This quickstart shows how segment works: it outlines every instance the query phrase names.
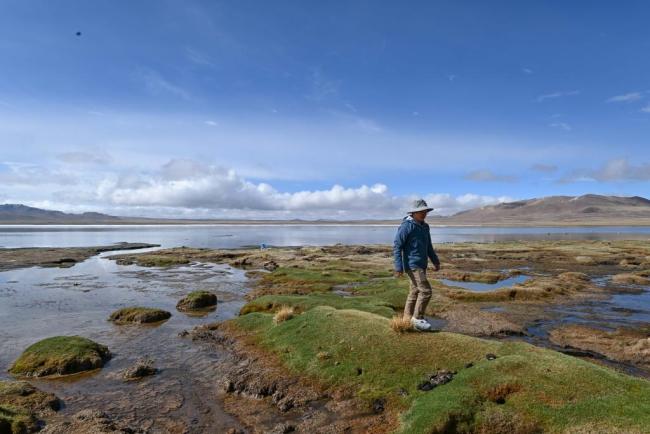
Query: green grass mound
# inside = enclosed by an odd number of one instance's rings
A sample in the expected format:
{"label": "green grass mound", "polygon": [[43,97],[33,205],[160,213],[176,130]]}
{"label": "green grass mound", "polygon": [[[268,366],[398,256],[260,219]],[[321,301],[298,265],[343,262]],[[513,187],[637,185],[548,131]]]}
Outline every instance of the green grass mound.
{"label": "green grass mound", "polygon": [[80,336],[58,336],[42,340],[28,347],[10,368],[9,372],[15,375],[39,377],[53,375],[66,375],[100,368],[110,359],[111,355],[107,347]]}
{"label": "green grass mound", "polygon": [[[258,344],[276,354],[289,369],[317,380],[326,385],[352,389],[358,397],[369,400],[385,399],[387,409],[397,409],[401,414],[401,433],[482,432],[562,432],[573,427],[598,426],[601,432],[626,432],[643,431],[650,423],[650,382],[622,374],[567,355],[523,343],[490,341],[452,333],[420,333],[398,334],[390,329],[388,319],[382,316],[356,310],[339,310],[323,306],[313,308],[289,321],[274,325],[271,313],[253,313],[233,319],[229,324],[244,332]],[[427,392],[418,390],[417,385],[429,375],[441,369],[458,372],[452,381]],[[486,360],[488,352],[496,355],[496,360]],[[325,348],[329,357],[318,357]]]}
{"label": "green grass mound", "polygon": [[394,314],[394,310],[382,300],[374,297],[359,296],[351,297],[345,297],[332,293],[314,293],[307,295],[270,295],[259,297],[243,306],[240,312],[241,315],[253,312],[274,312],[284,306],[290,306],[301,312],[320,306],[328,306],[338,309],[355,309],[373,313],[389,318]]}
{"label": "green grass mound", "polygon": [[60,408],[60,402],[54,395],[40,391],[24,381],[12,381],[0,380],[0,433],[19,434],[39,431],[40,425],[40,418],[41,414],[51,412]]}
{"label": "green grass mound", "polygon": [[171,313],[167,311],[153,308],[137,307],[128,307],[117,310],[110,315],[109,320],[114,322],[117,324],[133,324],[154,323],[166,320],[171,317]]}
{"label": "green grass mound", "polygon": [[338,285],[348,284],[351,282],[366,282],[372,275],[371,273],[351,270],[349,271],[341,271],[334,268],[312,269],[281,267],[270,273],[264,274],[257,286],[266,293],[291,294],[307,294],[313,292],[322,292],[329,291],[334,287]]}
{"label": "green grass mound", "polygon": [[211,308],[217,305],[217,295],[209,291],[199,290],[190,292],[187,296],[181,299],[177,304],[176,308],[180,311],[188,311]]}
{"label": "green grass mound", "polygon": [[190,260],[182,256],[170,255],[144,254],[137,257],[136,261],[137,265],[147,267],[172,267],[170,266],[189,264]]}

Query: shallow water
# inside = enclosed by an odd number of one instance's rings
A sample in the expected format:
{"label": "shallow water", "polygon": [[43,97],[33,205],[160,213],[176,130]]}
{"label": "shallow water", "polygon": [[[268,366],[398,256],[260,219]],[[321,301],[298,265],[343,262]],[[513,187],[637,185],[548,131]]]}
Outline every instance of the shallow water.
{"label": "shallow water", "polygon": [[524,282],[529,279],[529,276],[523,275],[520,275],[507,278],[493,284],[489,283],[485,283],[465,281],[460,281],[445,279],[436,279],[448,286],[460,287],[469,291],[482,292],[487,292],[506,287],[510,287],[516,284]]}
{"label": "shallow water", "polygon": [[[14,359],[29,345],[41,339],[55,335],[82,335],[108,346],[113,354],[112,360],[102,369],[93,373],[56,380],[32,381],[36,386],[55,393],[64,400],[66,407],[63,412],[73,413],[87,407],[97,408],[157,431],[174,431],[183,425],[198,433],[211,426],[218,432],[239,424],[220,410],[216,397],[219,377],[215,362],[220,356],[219,352],[205,350],[178,336],[179,332],[197,325],[232,318],[243,304],[243,296],[246,290],[246,279],[243,271],[224,266],[195,264],[171,269],[142,268],[134,265],[122,266],[99,255],[70,268],[32,268],[0,272],[0,377],[7,376],[6,370]],[[111,312],[121,307],[135,305],[161,308],[172,312],[172,317],[161,325],[117,326],[106,320]],[[193,317],[176,311],[175,305],[182,296],[193,289],[208,289],[217,293],[219,301],[217,309],[203,317]],[[117,373],[143,356],[150,356],[161,371],[158,375],[136,382],[124,383]]]}
{"label": "shallow water", "polygon": [[[284,246],[350,244],[383,244],[392,243],[397,226],[363,225],[224,225],[114,226],[107,225],[87,226],[67,226],[63,225],[41,226],[26,225],[20,226],[0,225],[0,247],[61,247],[105,245],[123,241],[160,244],[164,247],[175,247],[184,245],[193,247],[228,248],[262,244]],[[524,240],[555,240],[650,239],[650,227],[532,227],[528,228],[514,227],[434,227],[430,228],[433,243],[476,241],[481,242]]]}

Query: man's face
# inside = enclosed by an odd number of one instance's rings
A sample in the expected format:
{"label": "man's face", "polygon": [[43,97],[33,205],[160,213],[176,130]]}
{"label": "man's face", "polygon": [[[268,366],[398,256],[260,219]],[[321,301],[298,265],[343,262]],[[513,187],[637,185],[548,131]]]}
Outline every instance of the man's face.
{"label": "man's face", "polygon": [[420,211],[412,214],[412,215],[414,219],[415,220],[419,222],[424,222],[425,219],[427,215],[427,211]]}

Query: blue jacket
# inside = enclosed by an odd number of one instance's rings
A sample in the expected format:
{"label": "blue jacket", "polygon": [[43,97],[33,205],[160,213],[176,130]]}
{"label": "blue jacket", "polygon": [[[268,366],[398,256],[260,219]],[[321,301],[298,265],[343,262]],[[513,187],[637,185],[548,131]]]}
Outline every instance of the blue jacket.
{"label": "blue jacket", "polygon": [[439,265],[440,263],[432,245],[429,229],[429,225],[425,222],[421,223],[417,223],[412,217],[409,216],[404,218],[397,232],[394,242],[394,263],[395,271],[402,272],[406,270],[418,268],[423,269],[427,269],[428,259],[435,265]]}

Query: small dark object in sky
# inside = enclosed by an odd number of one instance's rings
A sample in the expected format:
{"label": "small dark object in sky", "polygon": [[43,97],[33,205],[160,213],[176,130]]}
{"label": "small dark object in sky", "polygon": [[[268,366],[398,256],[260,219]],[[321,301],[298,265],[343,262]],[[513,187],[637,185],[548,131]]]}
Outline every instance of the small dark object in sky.
{"label": "small dark object in sky", "polygon": [[83,34],[79,31],[77,31],[76,34],[76,36],[80,36]]}
{"label": "small dark object in sky", "polygon": [[486,359],[489,360],[494,360],[498,357],[497,356],[491,353],[487,353],[489,354],[486,354]]}

